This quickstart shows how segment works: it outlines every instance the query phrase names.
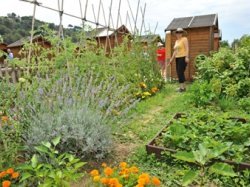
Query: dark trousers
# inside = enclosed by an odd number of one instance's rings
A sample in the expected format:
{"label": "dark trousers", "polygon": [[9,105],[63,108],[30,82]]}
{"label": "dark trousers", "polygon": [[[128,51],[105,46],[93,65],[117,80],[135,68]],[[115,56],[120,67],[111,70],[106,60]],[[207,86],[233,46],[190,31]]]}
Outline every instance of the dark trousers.
{"label": "dark trousers", "polygon": [[178,57],[180,58],[176,58],[176,70],[178,77],[179,83],[184,83],[185,81],[185,75],[184,73],[187,65],[185,61],[185,57]]}

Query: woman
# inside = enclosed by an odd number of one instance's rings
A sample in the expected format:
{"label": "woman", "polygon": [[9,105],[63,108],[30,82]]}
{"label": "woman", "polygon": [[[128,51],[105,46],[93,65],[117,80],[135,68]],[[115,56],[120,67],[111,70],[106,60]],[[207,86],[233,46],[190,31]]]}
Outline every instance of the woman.
{"label": "woman", "polygon": [[185,84],[185,74],[184,74],[187,64],[189,61],[189,47],[187,38],[183,36],[184,30],[181,28],[177,28],[176,32],[176,37],[177,39],[174,46],[174,52],[170,60],[170,63],[172,63],[175,57],[176,63],[176,69],[178,77],[179,83],[180,83],[180,87],[177,91],[182,92],[186,91]]}
{"label": "woman", "polygon": [[157,61],[160,68],[161,75],[163,78],[165,82],[166,80],[166,68],[165,57],[166,59],[165,54],[165,50],[164,45],[160,42],[158,42],[157,47],[158,47],[157,52]]}

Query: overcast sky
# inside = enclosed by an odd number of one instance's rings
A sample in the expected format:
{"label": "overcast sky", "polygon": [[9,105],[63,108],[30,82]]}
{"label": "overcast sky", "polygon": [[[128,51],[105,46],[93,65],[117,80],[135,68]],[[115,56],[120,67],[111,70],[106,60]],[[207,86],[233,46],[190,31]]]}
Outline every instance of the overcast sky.
{"label": "overcast sky", "polygon": [[[164,37],[164,30],[172,20],[173,18],[209,14],[218,14],[219,22],[219,26],[222,31],[222,39],[231,42],[236,38],[240,38],[244,34],[250,34],[250,0],[170,0],[140,0],[140,6],[143,8],[146,2],[145,26],[142,31],[149,30],[153,33],[156,27],[156,33]],[[0,0],[0,16],[5,16],[9,13],[13,12],[21,16],[28,16],[33,14],[33,4],[22,2],[19,0]],[[130,30],[134,28],[133,19],[129,8],[128,1],[130,2],[134,17],[135,17],[138,0],[121,0],[121,22],[117,25],[125,24],[127,11],[128,11],[131,24],[131,26],[127,18],[127,26]],[[85,11],[85,4],[86,0],[64,0],[64,12],[72,14],[81,17],[79,1],[81,1],[83,9],[83,15]],[[59,24],[59,14],[41,7],[37,7],[36,18],[45,21]],[[99,0],[88,0],[87,19],[93,21],[95,20],[92,8],[92,3],[97,18]],[[102,0],[104,9],[104,15],[102,9],[100,12],[100,17],[99,22],[105,25],[104,16],[108,24],[109,10],[111,0]],[[117,22],[117,17],[119,0],[113,0],[113,3],[111,13],[113,20],[113,25],[111,19],[110,24],[116,28]],[[70,24],[80,26],[81,24],[81,20],[64,16],[63,21],[64,26],[66,27]],[[58,9],[58,0],[37,0],[42,3],[42,5],[57,9]],[[142,20],[142,16],[141,11],[139,11],[137,25],[140,31]]]}

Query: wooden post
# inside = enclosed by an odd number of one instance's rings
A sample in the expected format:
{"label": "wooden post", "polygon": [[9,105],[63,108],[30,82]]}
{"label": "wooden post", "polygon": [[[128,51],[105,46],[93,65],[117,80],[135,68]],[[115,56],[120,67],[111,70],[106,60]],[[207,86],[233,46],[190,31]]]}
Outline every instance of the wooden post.
{"label": "wooden post", "polygon": [[[171,38],[171,31],[167,31],[166,34],[165,42],[166,58],[166,62],[168,63],[171,57],[172,53]],[[167,67],[166,65],[166,76],[168,80],[168,77],[171,81],[171,71],[172,65],[168,65]]]}

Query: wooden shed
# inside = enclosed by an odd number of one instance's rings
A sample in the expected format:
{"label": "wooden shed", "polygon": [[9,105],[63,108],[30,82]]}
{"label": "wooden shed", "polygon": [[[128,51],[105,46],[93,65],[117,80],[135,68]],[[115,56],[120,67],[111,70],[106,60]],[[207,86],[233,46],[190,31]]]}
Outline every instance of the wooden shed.
{"label": "wooden shed", "polygon": [[[22,49],[25,43],[29,43],[30,41],[30,37],[25,37],[27,38],[23,38],[13,43],[8,45],[7,48],[11,50],[15,58],[19,58],[21,57],[20,53],[19,53]],[[40,45],[45,48],[49,48],[51,47],[51,43],[45,40],[42,36],[38,35],[39,36],[34,36],[33,40],[32,42],[37,44]]]}
{"label": "wooden shed", "polygon": [[[0,49],[3,53],[7,53],[7,44],[3,43],[0,43]],[[4,58],[5,54],[4,54],[0,56],[0,67],[4,62],[5,56]]]}
{"label": "wooden shed", "polygon": [[150,34],[152,35],[148,34],[150,35],[143,35],[139,36],[139,42],[141,42],[143,46],[149,46],[147,45],[152,44],[156,46],[157,43],[159,42],[163,43],[162,39],[161,39],[160,35],[156,34]]}
{"label": "wooden shed", "polygon": [[[178,28],[182,28],[187,31],[186,36],[188,38],[189,44],[190,62],[187,67],[185,74],[187,80],[192,80],[195,73],[195,66],[194,62],[197,55],[202,54],[209,55],[213,51],[218,51],[219,47],[219,42],[221,39],[221,33],[219,28],[218,19],[218,14],[210,14],[208,15],[204,15],[189,17],[174,18],[165,30],[166,34],[166,50],[167,58],[170,58],[173,53],[173,48],[175,43],[176,37],[174,31]],[[168,75],[173,78],[177,78],[176,67],[174,62],[168,70]]]}
{"label": "wooden shed", "polygon": [[97,43],[98,47],[103,47],[104,49],[105,47],[106,53],[110,53],[110,52],[114,47],[123,43],[125,37],[130,36],[131,34],[130,32],[124,24],[117,29],[108,28],[104,27],[97,28],[93,30],[86,33],[87,40],[88,39],[95,39]]}

